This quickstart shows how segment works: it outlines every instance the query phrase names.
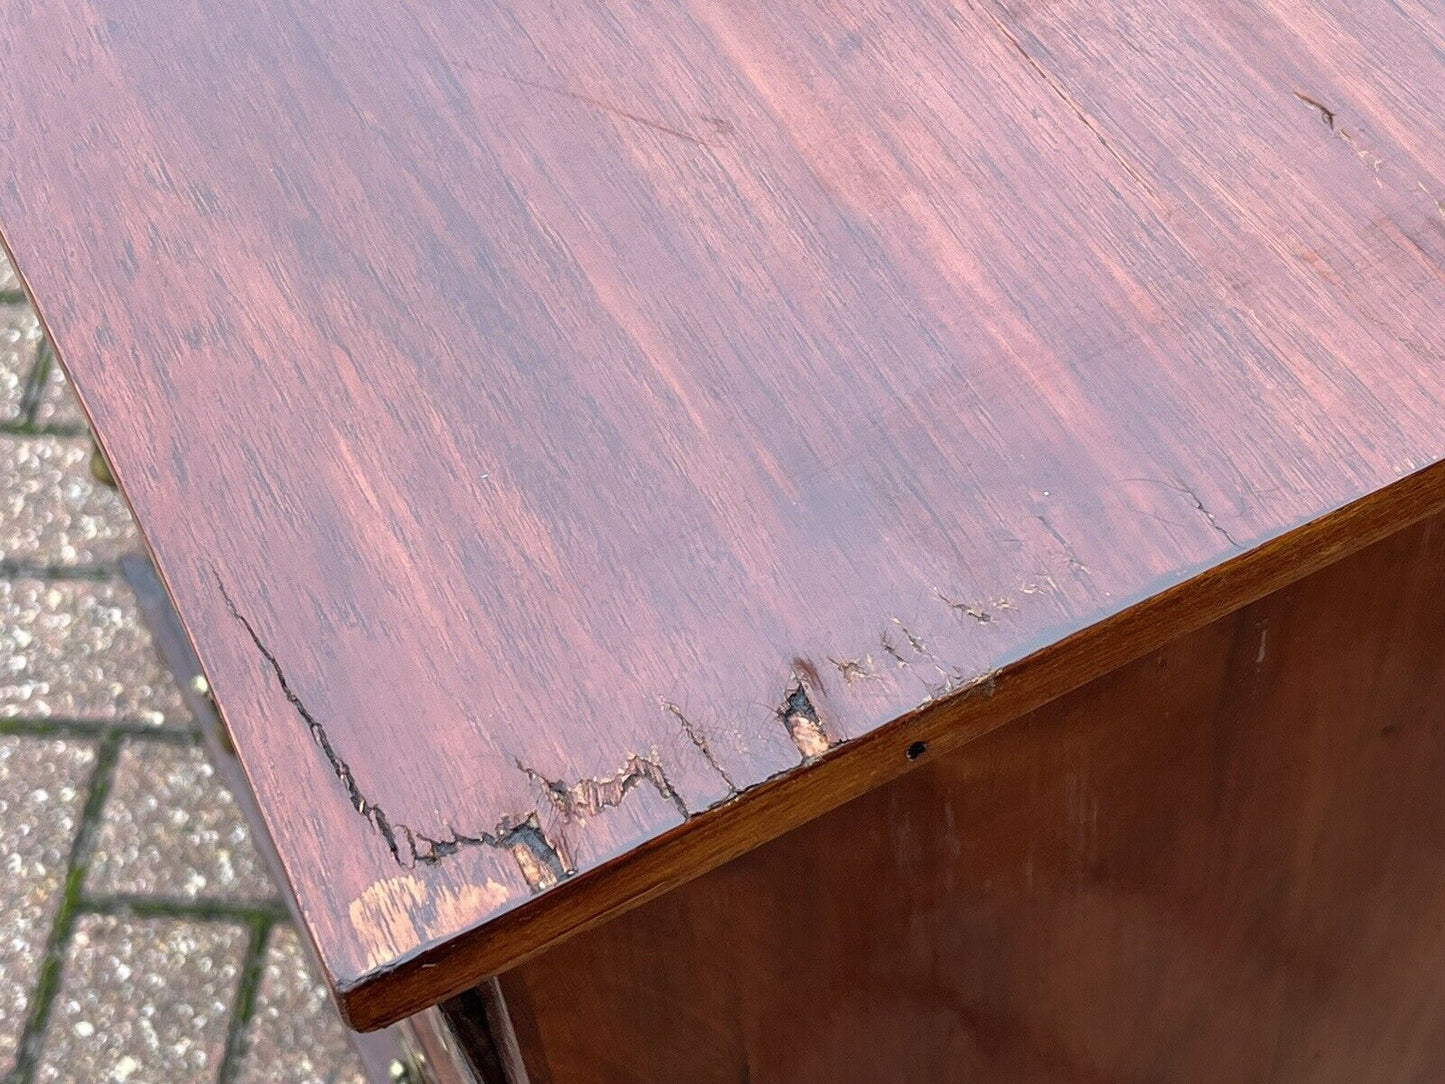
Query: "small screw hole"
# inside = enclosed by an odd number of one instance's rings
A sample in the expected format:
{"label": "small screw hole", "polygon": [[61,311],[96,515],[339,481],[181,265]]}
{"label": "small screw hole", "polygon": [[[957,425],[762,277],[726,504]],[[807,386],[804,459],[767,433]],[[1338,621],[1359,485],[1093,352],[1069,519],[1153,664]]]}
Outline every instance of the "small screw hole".
{"label": "small screw hole", "polygon": [[906,753],[907,759],[911,760],[915,760],[922,756],[927,750],[927,743],[922,741],[917,741],[908,746]]}

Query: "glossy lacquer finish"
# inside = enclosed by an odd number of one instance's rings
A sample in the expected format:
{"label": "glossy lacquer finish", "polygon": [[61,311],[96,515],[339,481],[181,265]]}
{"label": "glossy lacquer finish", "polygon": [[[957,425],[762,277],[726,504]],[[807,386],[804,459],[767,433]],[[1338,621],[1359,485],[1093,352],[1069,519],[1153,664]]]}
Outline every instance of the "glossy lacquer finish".
{"label": "glossy lacquer finish", "polygon": [[900,773],[913,742],[954,745],[1437,506],[1445,435],[1445,13],[1421,0],[840,4],[542,3],[52,0],[9,4],[0,25],[0,225],[83,398],[204,663],[321,955],[354,1023],[371,1027],[447,995]]}

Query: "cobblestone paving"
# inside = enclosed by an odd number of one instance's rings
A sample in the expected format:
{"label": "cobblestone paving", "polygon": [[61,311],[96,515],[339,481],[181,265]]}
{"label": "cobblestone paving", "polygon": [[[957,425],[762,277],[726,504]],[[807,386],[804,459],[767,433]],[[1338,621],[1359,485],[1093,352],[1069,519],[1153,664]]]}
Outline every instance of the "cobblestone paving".
{"label": "cobblestone paving", "polygon": [[8,263],[0,253],[0,868],[0,1084],[363,1084],[342,1029],[250,841],[244,820],[208,762],[174,683],[157,660],[115,559],[140,543],[121,499],[91,479],[86,426]]}

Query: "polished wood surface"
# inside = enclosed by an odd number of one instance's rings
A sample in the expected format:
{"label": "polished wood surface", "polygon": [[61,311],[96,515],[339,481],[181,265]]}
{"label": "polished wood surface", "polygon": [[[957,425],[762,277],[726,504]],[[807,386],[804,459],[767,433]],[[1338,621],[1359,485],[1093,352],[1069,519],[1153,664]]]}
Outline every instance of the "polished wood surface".
{"label": "polished wood surface", "polygon": [[395,1020],[903,772],[913,743],[956,744],[1441,503],[1445,433],[1445,14],[1420,0],[1255,0],[754,5],[726,0],[477,5],[285,0],[53,0],[12,4],[0,26],[0,224],[196,644],[332,982],[358,1026]]}
{"label": "polished wood surface", "polygon": [[533,1084],[787,1081],[793,1084],[924,1082],[1285,1082],[1359,1084],[1445,1079],[1445,608],[1445,519],[1434,520],[1167,647],[599,929],[586,933],[502,977]]}

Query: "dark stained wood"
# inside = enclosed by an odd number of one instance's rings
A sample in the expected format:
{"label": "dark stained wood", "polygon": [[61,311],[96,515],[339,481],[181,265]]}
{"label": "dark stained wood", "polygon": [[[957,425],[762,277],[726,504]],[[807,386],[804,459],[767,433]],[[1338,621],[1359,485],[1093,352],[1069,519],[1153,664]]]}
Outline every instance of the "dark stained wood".
{"label": "dark stained wood", "polygon": [[196,644],[333,985],[358,1027],[396,1020],[900,774],[912,741],[954,746],[1441,505],[1445,443],[1445,14],[1416,0],[945,4],[415,4],[354,0],[21,0],[0,25],[0,224]]}
{"label": "dark stained wood", "polygon": [[773,1082],[979,1081],[1404,1082],[1445,1078],[1445,627],[1445,519],[1435,519],[1179,641],[605,926],[582,935],[501,977],[534,1083]]}

